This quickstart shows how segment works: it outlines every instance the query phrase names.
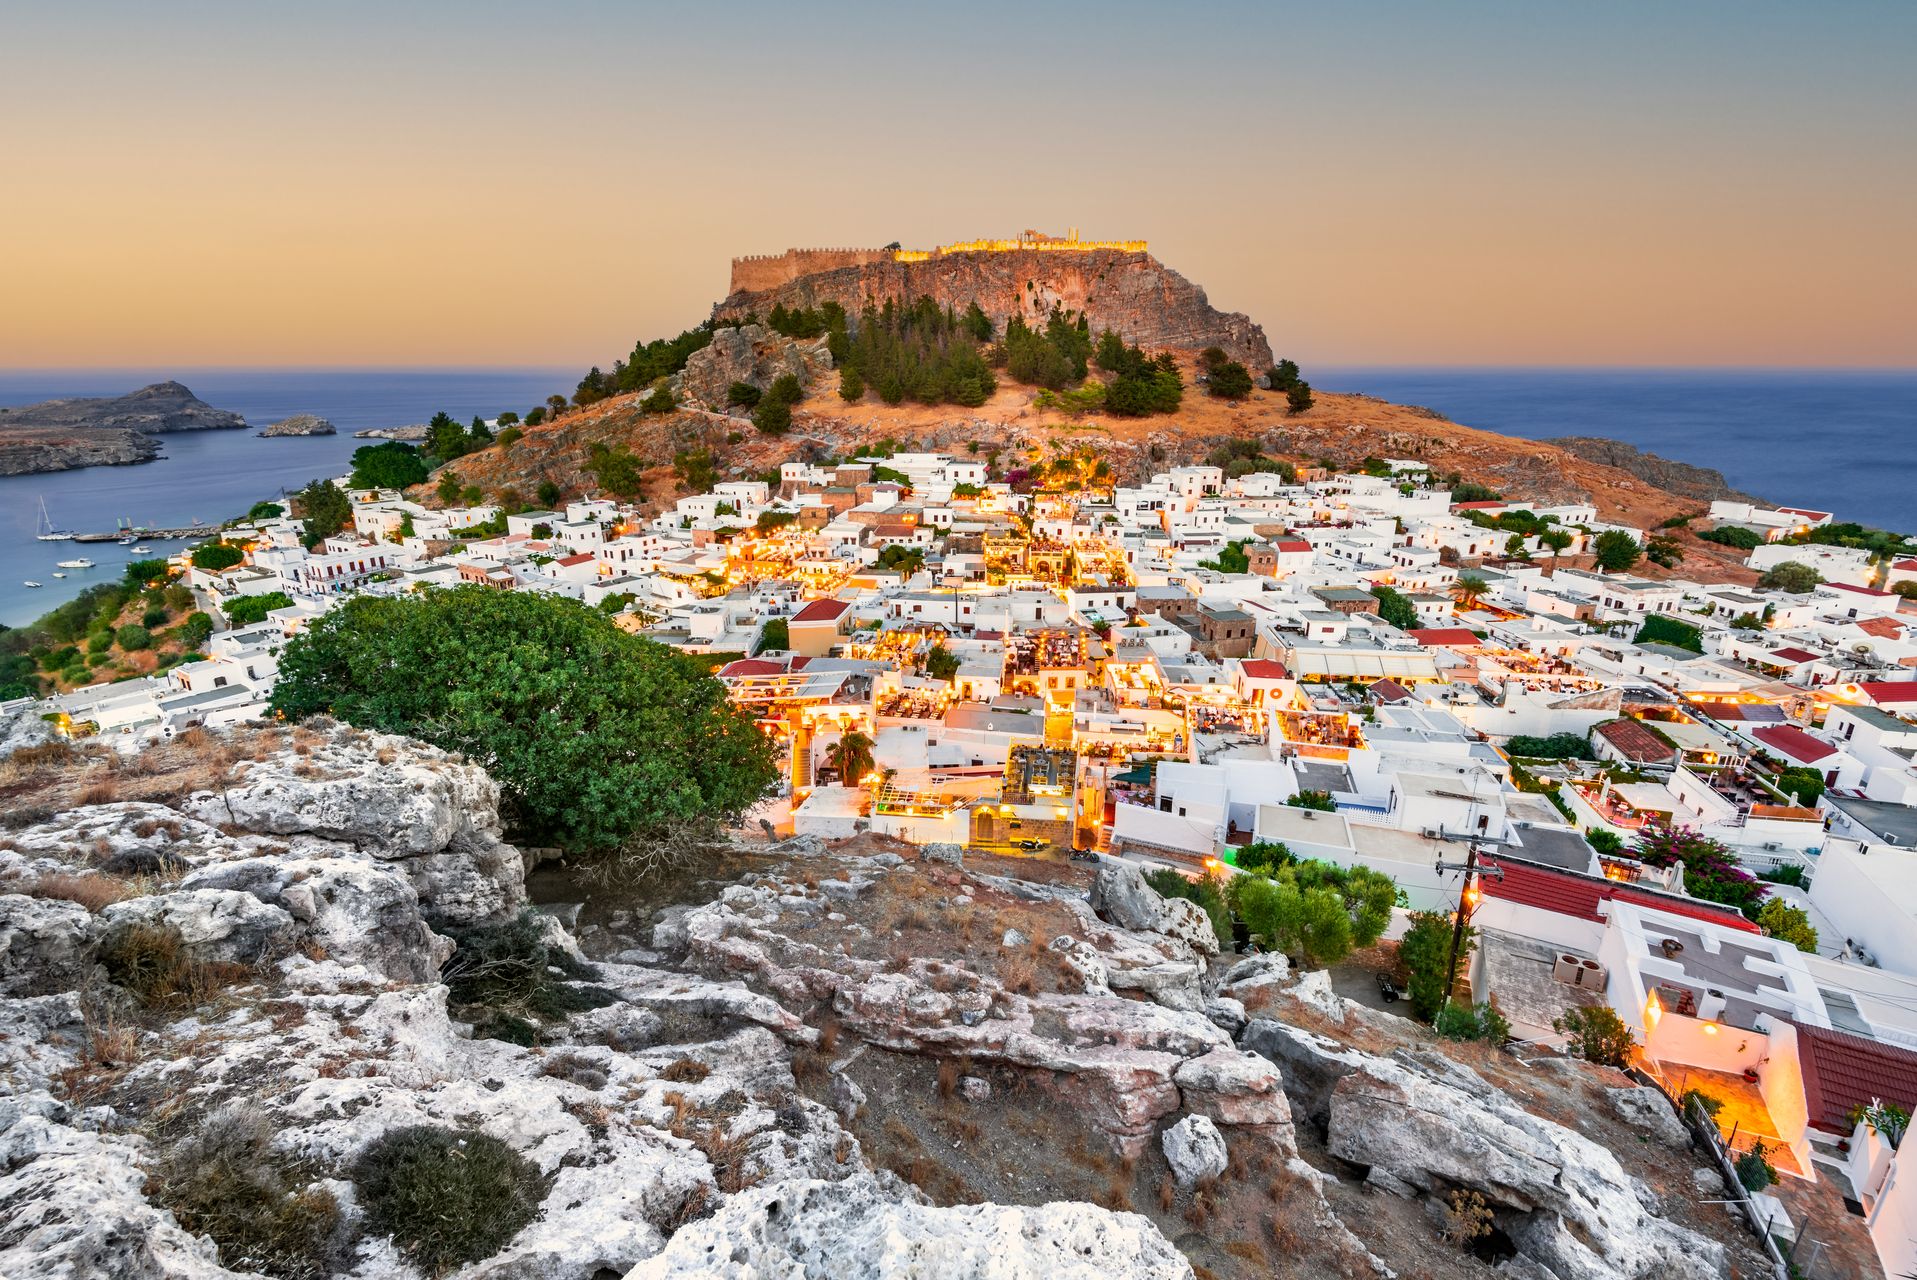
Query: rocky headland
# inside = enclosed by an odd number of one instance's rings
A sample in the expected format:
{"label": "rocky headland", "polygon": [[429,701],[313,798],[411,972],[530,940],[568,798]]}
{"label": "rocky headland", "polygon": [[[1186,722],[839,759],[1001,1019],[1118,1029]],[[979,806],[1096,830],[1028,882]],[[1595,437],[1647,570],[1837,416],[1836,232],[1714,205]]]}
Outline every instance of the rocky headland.
{"label": "rocky headland", "polygon": [[1627,472],[1666,492],[1702,501],[1726,500],[1760,502],[1764,500],[1731,488],[1719,470],[1668,459],[1621,441],[1598,437],[1558,437],[1543,441],[1585,460]]}
{"label": "rocky headland", "polygon": [[[1614,1073],[1559,1059],[1523,1064],[1337,998],[1323,973],[1293,973],[1281,957],[1229,958],[1193,904],[1160,898],[1131,870],[982,857],[871,838],[722,846],[695,872],[641,892],[583,895],[560,868],[542,867],[530,906],[524,853],[504,838],[497,785],[475,764],[418,743],[322,722],[190,732],[134,755],[51,739],[28,723],[0,744],[0,1076],[0,1272],[15,1280],[84,1276],[217,1280],[264,1275],[392,1280],[664,1280],[668,1277],[1186,1280],[1194,1276],[1504,1274],[1542,1280],[1758,1275],[1756,1253],[1708,1189],[1666,1106]],[[1493,1225],[1474,1252],[1447,1228],[1464,1193]]]}
{"label": "rocky headland", "polygon": [[335,426],[329,420],[310,414],[296,414],[264,428],[256,434],[262,437],[321,436],[337,434]]}
{"label": "rocky headland", "polygon": [[98,465],[118,465],[148,461],[160,453],[154,435],[183,431],[246,428],[243,416],[207,405],[182,384],[170,381],[150,385],[124,396],[62,399],[22,407],[0,408],[0,476],[55,471]]}

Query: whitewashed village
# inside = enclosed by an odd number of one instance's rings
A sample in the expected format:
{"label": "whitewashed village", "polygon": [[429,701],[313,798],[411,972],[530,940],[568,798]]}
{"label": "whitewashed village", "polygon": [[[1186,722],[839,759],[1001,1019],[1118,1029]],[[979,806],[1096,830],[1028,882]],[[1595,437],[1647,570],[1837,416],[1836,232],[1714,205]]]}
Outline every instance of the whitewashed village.
{"label": "whitewashed village", "polygon": [[[786,465],[764,479],[718,483],[651,517],[607,498],[512,514],[486,505],[433,509],[384,490],[350,490],[352,526],[306,550],[292,515],[239,523],[223,535],[245,558],[217,571],[174,562],[220,625],[197,660],[155,676],[58,694],[42,705],[63,733],[123,748],[264,716],[285,642],[354,594],[401,594],[465,584],[567,597],[702,660],[782,751],[782,783],[746,824],[772,838],[886,836],[914,845],[1037,859],[1123,862],[1218,881],[1237,874],[1239,860],[1309,860],[1382,873],[1398,886],[1391,938],[1414,912],[1459,913],[1473,931],[1461,985],[1499,1011],[1518,1045],[1562,1046],[1566,1012],[1608,1007],[1631,1033],[1635,1064],[1674,1099],[1705,1098],[1733,1160],[1757,1147],[1776,1181],[1753,1196],[1780,1248],[1808,1224],[1849,1233],[1892,1276],[1917,1270],[1917,1170],[1903,1170],[1900,1142],[1917,1087],[1917,614],[1895,586],[1917,580],[1917,563],[1803,540],[1832,515],[1719,501],[1708,521],[1743,535],[1772,587],[1636,577],[1630,569],[1658,531],[1603,524],[1594,508],[1457,498],[1415,460],[1385,460],[1361,474],[1175,466],[1136,486],[1113,485],[1095,459],[1064,456],[1015,489],[967,453],[899,453]],[[1597,552],[1618,569],[1559,567],[1558,558]]]}

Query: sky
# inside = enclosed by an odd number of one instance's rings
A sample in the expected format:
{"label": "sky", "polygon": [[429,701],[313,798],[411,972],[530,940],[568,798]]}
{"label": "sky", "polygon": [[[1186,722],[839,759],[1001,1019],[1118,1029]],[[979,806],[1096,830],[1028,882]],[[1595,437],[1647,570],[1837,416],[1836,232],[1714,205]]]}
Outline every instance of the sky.
{"label": "sky", "polygon": [[0,63],[0,366],[609,364],[634,343],[696,324],[725,291],[730,257],[800,246],[931,245],[1032,229],[1151,241],[1153,255],[1264,325],[1277,352],[1313,364],[1913,365],[1917,350],[1917,4],[1748,0],[1260,4],[715,4],[434,2],[222,3],[11,0]]}

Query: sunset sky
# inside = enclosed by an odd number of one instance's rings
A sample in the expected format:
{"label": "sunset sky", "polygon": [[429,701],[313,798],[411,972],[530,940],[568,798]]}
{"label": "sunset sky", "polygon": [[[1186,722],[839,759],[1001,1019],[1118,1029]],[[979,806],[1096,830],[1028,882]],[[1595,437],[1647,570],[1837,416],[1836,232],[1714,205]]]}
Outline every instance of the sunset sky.
{"label": "sunset sky", "polygon": [[279,364],[608,364],[634,341],[687,328],[725,291],[729,257],[799,245],[917,245],[1078,225],[1087,237],[1138,237],[1227,309],[1249,311],[1284,355],[1332,363],[1912,365],[1917,354],[1917,4],[1692,3],[943,4],[921,19],[906,5],[545,3],[24,3],[9,4],[0,42],[0,366]]}

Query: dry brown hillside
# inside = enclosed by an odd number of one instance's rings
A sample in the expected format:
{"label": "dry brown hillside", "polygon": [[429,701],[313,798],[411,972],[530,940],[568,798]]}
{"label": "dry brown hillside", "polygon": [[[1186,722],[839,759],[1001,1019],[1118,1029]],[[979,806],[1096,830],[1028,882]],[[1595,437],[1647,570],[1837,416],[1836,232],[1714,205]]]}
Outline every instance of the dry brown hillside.
{"label": "dry brown hillside", "polygon": [[[1423,409],[1362,396],[1320,393],[1312,410],[1289,416],[1282,395],[1261,390],[1235,404],[1189,389],[1180,412],[1166,417],[1133,420],[1094,415],[1079,419],[1033,407],[1033,389],[1008,382],[982,407],[885,405],[870,395],[854,406],[841,401],[830,378],[795,411],[792,432],[780,438],[762,437],[747,418],[696,411],[646,416],[637,409],[638,395],[610,399],[527,431],[513,446],[490,448],[449,464],[462,483],[477,485],[492,497],[511,487],[527,502],[548,478],[569,495],[597,489],[584,467],[594,442],[625,448],[651,464],[644,496],[649,503],[667,502],[679,491],[670,463],[678,450],[708,449],[722,478],[758,475],[786,460],[842,454],[889,437],[904,447],[964,451],[975,441],[984,449],[1052,451],[1088,443],[1110,460],[1121,479],[1136,480],[1174,463],[1198,461],[1226,438],[1257,438],[1266,453],[1303,463],[1357,464],[1369,455],[1419,459],[1514,498],[1546,501],[1593,500],[1603,517],[1649,529],[1672,517],[1703,512],[1705,502],[1668,493],[1616,467],[1589,462],[1557,447],[1470,428]],[[1687,561],[1678,572],[1715,578],[1748,577],[1735,554],[1680,533]],[[414,494],[432,501],[430,484]]]}

